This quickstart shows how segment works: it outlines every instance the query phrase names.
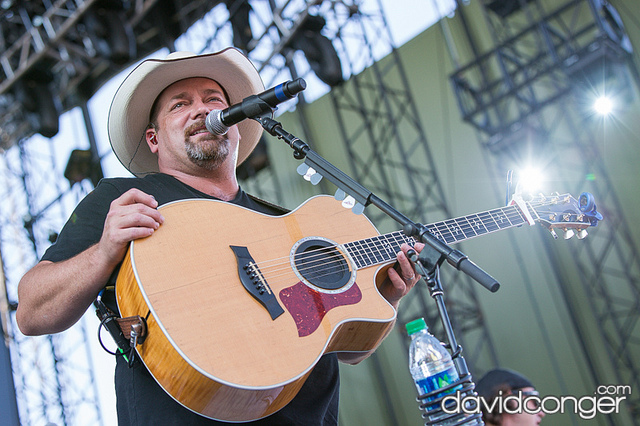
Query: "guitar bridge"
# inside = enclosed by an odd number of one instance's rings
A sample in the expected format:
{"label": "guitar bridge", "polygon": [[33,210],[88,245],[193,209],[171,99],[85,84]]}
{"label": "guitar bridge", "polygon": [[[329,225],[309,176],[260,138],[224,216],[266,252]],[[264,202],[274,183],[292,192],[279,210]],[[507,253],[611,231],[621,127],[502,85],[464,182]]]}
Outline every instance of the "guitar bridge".
{"label": "guitar bridge", "polygon": [[284,311],[265,279],[256,263],[246,247],[240,246],[230,246],[236,257],[238,268],[238,272],[240,280],[246,291],[253,297],[266,309],[273,320],[280,316]]}

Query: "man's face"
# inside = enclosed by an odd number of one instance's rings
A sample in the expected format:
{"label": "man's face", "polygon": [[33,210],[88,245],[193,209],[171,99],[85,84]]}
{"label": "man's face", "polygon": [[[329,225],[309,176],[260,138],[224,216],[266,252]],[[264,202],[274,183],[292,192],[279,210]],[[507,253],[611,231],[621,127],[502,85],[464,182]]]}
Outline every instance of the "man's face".
{"label": "man's face", "polygon": [[205,126],[205,118],[210,111],[215,109],[220,110],[228,107],[222,88],[213,80],[199,77],[181,80],[169,86],[162,92],[157,101],[157,128],[147,130],[146,136],[150,149],[157,153],[161,171],[181,170],[185,171],[195,166],[208,170],[214,170],[229,159],[235,167],[239,137],[236,125],[232,127],[226,135],[215,135],[208,132]]}

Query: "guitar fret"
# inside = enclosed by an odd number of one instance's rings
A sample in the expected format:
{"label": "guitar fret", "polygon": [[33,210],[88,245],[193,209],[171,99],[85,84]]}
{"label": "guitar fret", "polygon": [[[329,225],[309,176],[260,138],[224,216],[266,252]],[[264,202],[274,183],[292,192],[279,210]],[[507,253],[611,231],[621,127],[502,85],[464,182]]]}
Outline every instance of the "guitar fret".
{"label": "guitar fret", "polygon": [[388,244],[387,252],[389,260],[395,259],[397,253],[400,249],[400,245],[402,244],[404,234],[398,231],[386,235],[386,240]]}
{"label": "guitar fret", "polygon": [[371,252],[375,261],[375,263],[380,263],[384,260],[381,256],[381,252],[378,244],[373,244],[376,239],[377,238],[371,238],[373,239],[369,239],[370,243]]}
{"label": "guitar fret", "polygon": [[365,264],[370,265],[374,264],[374,260],[371,255],[371,251],[369,246],[365,242],[367,241],[363,239],[360,243],[360,248]]}
{"label": "guitar fret", "polygon": [[501,229],[507,228],[513,226],[513,224],[505,213],[503,209],[495,209],[487,212],[493,219],[498,227]]}
{"label": "guitar fret", "polygon": [[362,258],[362,257],[358,251],[357,247],[356,242],[352,242],[344,244],[344,246],[347,250],[351,256],[353,258],[356,265],[356,268],[361,268],[365,266],[366,266],[366,264]]}
{"label": "guitar fret", "polygon": [[460,240],[471,238],[477,236],[477,234],[473,228],[472,224],[469,221],[467,217],[462,217],[455,220],[459,223],[463,223],[464,238],[457,239]]}
{"label": "guitar fret", "polygon": [[485,227],[489,233],[497,231],[499,228],[498,224],[496,222],[492,216],[489,212],[479,213],[478,215],[484,224]]}
{"label": "guitar fret", "polygon": [[[488,211],[425,225],[428,231],[436,238],[448,244],[458,242],[478,236],[528,223],[525,217],[516,204]],[[352,257],[357,268],[363,268],[395,260],[396,254],[400,249],[401,244],[406,243],[414,247],[415,240],[400,231],[394,232],[344,244],[344,246]],[[528,202],[526,206],[534,218],[540,218],[535,210]]]}
{"label": "guitar fret", "polygon": [[383,252],[381,251],[380,246],[380,240],[381,240],[380,236],[377,236],[370,239],[372,248],[373,248],[372,252],[374,255],[375,260],[376,258],[376,263],[381,263],[386,260],[386,259]]}
{"label": "guitar fret", "polygon": [[397,240],[397,232],[392,233],[384,235],[384,239],[385,243],[384,242],[385,250],[386,254],[389,259],[393,259],[395,256],[399,247]]}
{"label": "guitar fret", "polygon": [[536,210],[532,207],[531,203],[527,202],[525,203],[528,209],[531,215],[534,219],[538,219],[540,218]]}
{"label": "guitar fret", "polygon": [[452,231],[452,235],[455,239],[457,241],[467,238],[470,230],[468,223],[464,218],[458,218],[451,221],[450,227]]}
{"label": "guitar fret", "polygon": [[481,235],[487,233],[488,233],[488,231],[483,222],[478,215],[472,215],[467,217],[474,231],[477,235]]}
{"label": "guitar fret", "polygon": [[353,249],[352,251],[353,243],[346,243],[342,245],[344,248],[354,261],[356,268],[360,268],[359,262],[357,257]]}
{"label": "guitar fret", "polygon": [[527,221],[526,220],[523,213],[521,212],[517,206],[510,206],[513,208],[509,209],[509,210],[507,214],[510,219],[511,223],[515,225],[519,225],[524,223]]}
{"label": "guitar fret", "polygon": [[356,241],[352,244],[355,253],[358,260],[358,267],[363,267],[367,266],[367,261],[365,257],[366,253],[362,250],[361,243],[360,241]]}
{"label": "guitar fret", "polygon": [[368,254],[365,249],[363,245],[362,241],[356,241],[354,244],[355,247],[359,256],[360,260],[364,267],[370,264],[370,259],[368,259]]}
{"label": "guitar fret", "polygon": [[344,244],[344,246],[353,258],[357,268],[361,268],[378,264],[393,260],[402,242],[409,242],[413,245],[413,240],[400,238],[400,243],[397,238],[404,234],[396,233],[392,233]]}
{"label": "guitar fret", "polygon": [[443,223],[447,230],[447,232],[445,236],[445,242],[450,243],[455,242],[456,240],[453,233],[452,228],[456,227],[455,226],[455,221],[451,219],[444,221]]}
{"label": "guitar fret", "polygon": [[432,224],[430,225],[426,225],[426,226],[430,233],[436,237],[438,239],[442,241],[444,241],[444,238],[442,234],[438,228],[437,229],[437,224]]}

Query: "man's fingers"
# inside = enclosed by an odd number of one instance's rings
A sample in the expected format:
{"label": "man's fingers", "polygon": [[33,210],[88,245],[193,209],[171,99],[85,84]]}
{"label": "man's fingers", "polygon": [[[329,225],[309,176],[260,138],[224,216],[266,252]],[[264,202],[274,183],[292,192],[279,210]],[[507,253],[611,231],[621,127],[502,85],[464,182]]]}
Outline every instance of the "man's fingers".
{"label": "man's fingers", "polygon": [[132,188],[123,194],[118,198],[111,203],[120,206],[122,206],[134,204],[139,203],[147,206],[154,209],[158,207],[158,203],[153,196],[146,193],[136,188]]}
{"label": "man's fingers", "polygon": [[413,263],[409,260],[406,253],[410,248],[409,246],[405,247],[402,247],[402,251],[398,253],[397,258],[398,263],[400,267],[399,275],[404,281],[409,282],[415,279],[416,273]]}
{"label": "man's fingers", "polygon": [[[118,226],[145,226],[157,229],[157,225],[162,224],[164,220],[161,214],[157,209],[158,203],[154,197],[135,188],[128,191],[112,202],[109,215],[114,220],[122,219],[125,223],[119,223]],[[139,214],[147,217],[143,218],[136,216]],[[147,218],[151,218],[155,223],[151,223]]]}

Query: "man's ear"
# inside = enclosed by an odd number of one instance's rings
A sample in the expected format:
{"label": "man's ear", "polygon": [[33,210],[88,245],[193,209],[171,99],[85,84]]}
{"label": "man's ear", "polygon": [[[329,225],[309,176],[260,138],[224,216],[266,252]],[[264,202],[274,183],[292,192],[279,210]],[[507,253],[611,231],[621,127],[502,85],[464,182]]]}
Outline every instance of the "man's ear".
{"label": "man's ear", "polygon": [[157,133],[155,129],[156,128],[151,127],[145,130],[145,138],[151,152],[156,153],[158,148]]}

